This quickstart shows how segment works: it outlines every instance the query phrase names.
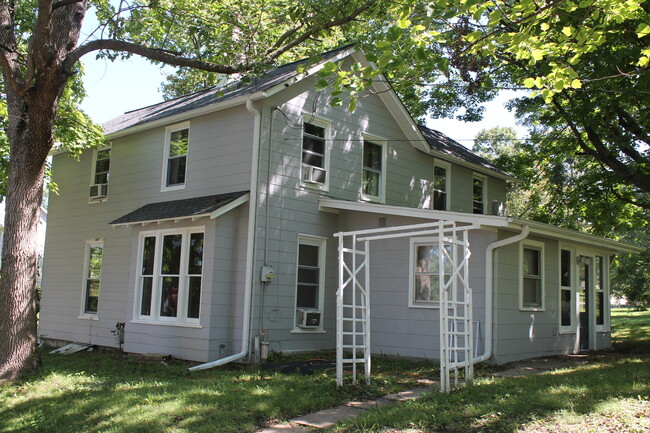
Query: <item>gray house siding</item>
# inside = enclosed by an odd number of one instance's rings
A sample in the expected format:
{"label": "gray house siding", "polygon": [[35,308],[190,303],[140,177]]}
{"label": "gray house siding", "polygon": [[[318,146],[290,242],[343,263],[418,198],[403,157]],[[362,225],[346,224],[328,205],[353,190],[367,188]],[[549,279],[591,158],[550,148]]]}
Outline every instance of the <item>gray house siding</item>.
{"label": "gray house siding", "polygon": [[[86,150],[78,163],[66,155],[54,155],[54,180],[59,187],[60,195],[51,195],[49,207],[50,222],[47,233],[44,264],[42,314],[38,333],[50,339],[71,340],[116,347],[114,338],[110,332],[117,322],[126,322],[124,349],[128,351],[166,353],[183,358],[203,361],[219,355],[219,344],[226,344],[223,354],[238,350],[240,343],[233,341],[232,331],[235,312],[241,310],[241,295],[232,295],[242,291],[248,214],[244,205],[215,220],[204,218],[194,222],[184,221],[155,225],[111,228],[109,222],[148,203],[233,192],[250,189],[253,136],[253,116],[241,107],[191,119],[185,189],[161,192],[165,131],[165,126],[111,140],[112,149],[108,197],[105,202],[88,203],[94,152]],[[205,226],[203,285],[199,328],[132,323],[140,231]],[[80,319],[86,240],[104,239],[102,273],[97,320]]]}

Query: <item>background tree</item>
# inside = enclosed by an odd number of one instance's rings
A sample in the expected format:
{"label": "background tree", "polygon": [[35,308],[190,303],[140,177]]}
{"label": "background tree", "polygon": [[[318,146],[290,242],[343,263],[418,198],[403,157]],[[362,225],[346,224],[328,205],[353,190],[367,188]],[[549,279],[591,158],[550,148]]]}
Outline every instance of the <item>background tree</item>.
{"label": "background tree", "polygon": [[[392,2],[379,0],[303,1],[299,3],[282,0],[263,2],[251,0],[223,1],[197,0],[138,0],[113,6],[108,0],[0,0],[0,66],[2,73],[4,119],[8,152],[3,161],[8,163],[5,227],[0,286],[0,381],[13,379],[35,364],[36,319],[34,306],[37,265],[36,234],[47,156],[57,140],[74,145],[88,136],[81,129],[89,124],[88,119],[76,109],[82,91],[78,83],[79,59],[91,53],[111,59],[139,55],[158,62],[228,75],[258,73],[287,55],[310,55],[321,48],[320,43],[309,44],[318,38],[342,41],[336,29],[355,26],[362,17],[385,17],[396,11]],[[88,41],[79,41],[82,24],[89,6],[94,6],[100,26]]]}

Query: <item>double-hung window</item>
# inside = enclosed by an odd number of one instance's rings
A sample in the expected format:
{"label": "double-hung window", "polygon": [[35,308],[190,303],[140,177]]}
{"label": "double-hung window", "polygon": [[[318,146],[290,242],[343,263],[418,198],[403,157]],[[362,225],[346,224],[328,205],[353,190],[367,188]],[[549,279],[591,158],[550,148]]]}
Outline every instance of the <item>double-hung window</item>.
{"label": "double-hung window", "polygon": [[135,319],[140,321],[167,322],[182,324],[197,324],[199,319],[202,281],[204,238],[203,228],[142,232],[140,241],[139,270],[136,288],[136,304]]}
{"label": "double-hung window", "polygon": [[325,250],[326,244],[326,240],[318,237],[300,236],[298,240],[297,263],[296,288],[295,306],[296,308],[296,326],[300,328],[307,328],[322,329],[322,324],[321,320],[324,290]]}
{"label": "double-hung window", "polygon": [[560,332],[575,332],[576,328],[576,309],[574,287],[574,274],[575,262],[573,250],[561,248],[560,251],[560,295],[559,299],[560,315]]}
{"label": "double-hung window", "polygon": [[90,190],[90,201],[93,202],[102,201],[106,199],[108,192],[108,187],[110,170],[111,148],[96,149],[94,153],[94,161],[92,171],[92,176]]}
{"label": "double-hung window", "polygon": [[184,188],[186,180],[189,137],[189,123],[186,122],[181,124],[172,126],[166,129],[165,142],[165,146],[162,190],[170,190]]}
{"label": "double-hung window", "polygon": [[594,284],[595,302],[596,324],[598,330],[604,330],[606,322],[606,304],[607,300],[605,286],[604,263],[604,259],[601,255],[594,258]]}
{"label": "double-hung window", "polygon": [[385,187],[385,144],[377,140],[370,140],[366,139],[363,143],[363,157],[362,180],[362,195],[364,199],[378,201],[383,200]]}
{"label": "double-hung window", "polygon": [[[451,264],[449,259],[451,256],[451,245],[445,245],[442,256],[437,238],[412,238],[410,252],[410,293],[409,306],[414,307],[426,307],[437,306],[439,301],[440,285],[448,283],[451,277]],[[442,272],[440,264],[442,261]]]}
{"label": "double-hung window", "polygon": [[540,242],[529,241],[521,244],[520,255],[520,309],[527,310],[539,311],[544,309],[544,244]]}
{"label": "double-hung window", "polygon": [[485,191],[485,178],[474,174],[472,188],[473,212],[475,214],[485,214],[485,200],[486,196]]}
{"label": "double-hung window", "polygon": [[103,258],[103,241],[93,241],[86,243],[85,256],[84,282],[83,286],[82,309],[82,316],[89,317],[96,316],[98,311],[100,286],[101,280],[101,273]]}
{"label": "double-hung window", "polygon": [[311,117],[310,121],[303,121],[303,129],[301,155],[301,180],[304,185],[322,189],[326,188],[328,177],[327,171],[328,163],[328,153],[327,144],[328,126],[325,122]]}
{"label": "double-hung window", "polygon": [[449,210],[449,188],[450,184],[449,179],[450,165],[441,161],[436,161],[434,165],[433,182],[433,209],[438,210]]}

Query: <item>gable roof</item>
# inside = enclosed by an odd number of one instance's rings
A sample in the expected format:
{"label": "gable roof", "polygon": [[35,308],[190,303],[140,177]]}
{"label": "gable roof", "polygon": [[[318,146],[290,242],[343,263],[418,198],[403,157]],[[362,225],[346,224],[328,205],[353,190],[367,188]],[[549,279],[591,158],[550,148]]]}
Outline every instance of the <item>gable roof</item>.
{"label": "gable roof", "polygon": [[235,202],[239,203],[237,199],[242,198],[241,202],[244,203],[248,191],[242,191],[231,193],[207,196],[186,199],[152,203],[143,206],[109,223],[114,226],[135,224],[139,224],[169,220],[193,218],[199,218],[213,215],[219,209],[231,203],[236,207]]}
{"label": "gable roof", "polygon": [[420,131],[434,153],[437,153],[443,157],[446,156],[450,158],[454,161],[461,160],[509,178],[509,174],[495,166],[485,159],[476,154],[466,147],[440,132],[418,124]]}
{"label": "gable roof", "polygon": [[[262,97],[267,96],[262,93],[268,91],[299,75],[298,68],[315,59],[311,58],[289,63],[270,70],[258,77],[253,77],[249,84],[239,81],[223,87],[214,87],[195,93],[127,112],[120,116],[110,120],[103,124],[104,132],[107,136],[135,127],[203,109],[230,101],[239,101],[240,98],[258,94]],[[342,55],[347,56],[352,48],[352,44],[344,47],[321,54],[318,63],[323,63]]]}

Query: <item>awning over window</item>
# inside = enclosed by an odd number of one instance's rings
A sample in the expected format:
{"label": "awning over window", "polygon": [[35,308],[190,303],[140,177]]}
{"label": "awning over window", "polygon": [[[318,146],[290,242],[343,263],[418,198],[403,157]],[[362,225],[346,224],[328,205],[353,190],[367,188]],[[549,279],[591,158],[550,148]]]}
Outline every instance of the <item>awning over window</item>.
{"label": "awning over window", "polygon": [[231,210],[248,201],[249,197],[249,191],[238,192],[193,198],[153,203],[143,206],[109,223],[111,225],[116,226],[155,223],[165,221],[175,221],[185,219],[196,219],[204,217],[216,218],[221,215]]}

